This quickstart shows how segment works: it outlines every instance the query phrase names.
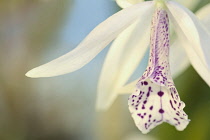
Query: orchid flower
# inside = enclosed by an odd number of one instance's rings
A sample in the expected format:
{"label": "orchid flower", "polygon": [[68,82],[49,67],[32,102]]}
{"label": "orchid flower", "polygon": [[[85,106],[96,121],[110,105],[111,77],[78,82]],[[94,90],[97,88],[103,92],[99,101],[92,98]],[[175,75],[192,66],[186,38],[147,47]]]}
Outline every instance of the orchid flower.
{"label": "orchid flower", "polygon": [[179,42],[175,42],[174,44],[183,46],[190,61],[201,76],[208,82],[210,78],[209,72],[210,62],[210,47],[208,46],[210,43],[210,34],[208,33],[203,25],[193,13],[184,7],[177,3],[172,1],[158,0],[141,2],[124,9],[113,15],[99,25],[72,51],[48,63],[33,69],[25,74],[29,77],[37,78],[40,77],[48,77],[62,75],[77,70],[89,62],[113,40],[115,39],[105,61],[104,67],[99,81],[97,107],[100,109],[106,109],[109,107],[116,97],[118,92],[122,92],[122,87],[127,81],[138,65],[148,46],[150,46],[150,56],[148,66],[145,72],[138,82],[134,93],[129,98],[129,109],[137,126],[143,133],[147,133],[153,128],[163,122],[167,122],[173,125],[179,130],[183,130],[189,122],[188,118],[183,109],[185,104],[180,99],[170,74],[169,57],[169,49],[170,45],[169,38],[169,20],[170,20],[179,39]]}

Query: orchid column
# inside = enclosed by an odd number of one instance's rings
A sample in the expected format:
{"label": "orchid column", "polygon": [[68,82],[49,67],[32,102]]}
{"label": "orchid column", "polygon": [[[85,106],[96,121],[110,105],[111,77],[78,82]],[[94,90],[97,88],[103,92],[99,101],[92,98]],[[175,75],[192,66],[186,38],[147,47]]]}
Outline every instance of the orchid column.
{"label": "orchid column", "polygon": [[163,2],[157,2],[156,5],[157,9],[153,15],[150,37],[150,55],[147,69],[136,85],[136,89],[134,93],[130,96],[128,101],[129,109],[131,113],[136,125],[143,133],[147,133],[153,128],[163,122],[169,123],[177,128],[177,130],[181,130],[185,129],[189,122],[188,117],[183,110],[185,105],[180,99],[177,91],[175,87],[171,76],[169,62],[169,49],[170,45],[169,38],[169,19]]}

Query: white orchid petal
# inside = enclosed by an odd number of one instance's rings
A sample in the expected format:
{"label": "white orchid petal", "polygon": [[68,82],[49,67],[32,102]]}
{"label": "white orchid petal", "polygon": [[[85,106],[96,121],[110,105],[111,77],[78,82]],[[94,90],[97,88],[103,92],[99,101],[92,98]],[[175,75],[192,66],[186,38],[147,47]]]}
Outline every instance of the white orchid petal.
{"label": "white orchid petal", "polygon": [[131,6],[140,2],[143,2],[145,0],[116,0],[117,4],[122,8],[126,8]]}
{"label": "white orchid petal", "polygon": [[141,78],[139,78],[133,81],[128,84],[127,84],[119,89],[118,92],[120,94],[131,94],[134,90],[136,86],[136,84],[139,80]]}
{"label": "white orchid petal", "polygon": [[210,4],[208,4],[206,5],[200,9],[198,9],[200,10],[196,12],[196,16],[200,19],[205,26],[208,31],[210,32],[210,25],[209,27],[210,23]]}
{"label": "white orchid petal", "polygon": [[75,71],[76,70],[80,68],[89,62],[115,38],[122,31],[131,24],[138,18],[142,16],[147,11],[153,8],[153,2],[145,2],[143,3],[137,4],[128,8],[124,9],[110,17],[106,20],[97,26],[74,50],[48,63],[33,69],[27,73],[26,72],[26,76],[35,78],[40,77],[48,77],[60,75]]}
{"label": "white orchid petal", "polygon": [[[188,57],[188,58],[190,61],[192,65],[198,73],[206,83],[210,86],[210,71],[207,66],[203,63],[200,57],[198,56],[197,52],[193,49],[189,49],[189,47],[191,44],[189,40],[188,41],[185,35],[184,37],[184,33],[183,35],[180,30],[182,29],[179,29],[181,28],[177,29],[177,35],[182,42],[181,42],[183,47],[185,48],[185,52],[187,53]],[[183,41],[184,40],[186,41]]]}
{"label": "white orchid petal", "polygon": [[126,0],[116,0],[116,3],[122,8],[126,8],[132,6],[132,3],[131,3]]}
{"label": "white orchid petal", "polygon": [[[209,67],[210,67],[210,54],[209,56],[210,48],[209,46],[210,42],[210,34],[206,31],[204,27],[199,21],[193,13],[184,7],[172,1],[168,1],[167,4],[167,5],[169,12],[170,17],[172,21],[172,23],[174,23],[175,28],[174,28],[177,33],[179,31],[178,35],[179,34],[183,34],[187,37],[184,39],[187,39],[190,44],[186,51],[190,49],[194,49],[194,50],[205,64]],[[182,39],[182,42],[184,42],[187,40]]]}
{"label": "white orchid petal", "polygon": [[173,78],[176,78],[177,77],[182,73],[190,66],[190,62],[187,56],[183,47],[182,46],[181,42],[178,39],[171,45],[170,50],[170,54],[169,56],[171,73]]}
{"label": "white orchid petal", "polygon": [[104,110],[109,108],[109,107],[117,96],[118,92],[117,92],[119,88],[123,86],[136,69],[141,60],[145,53],[149,44],[150,20],[151,22],[152,13],[155,11],[152,9],[146,11],[146,13],[141,15],[140,19],[135,23],[130,26],[119,35],[113,43],[108,53],[104,63],[99,82],[98,89],[96,108],[99,110]]}
{"label": "white orchid petal", "polygon": [[[187,54],[192,65],[195,69],[197,72],[206,83],[210,86],[210,71],[207,67],[202,61],[195,51],[192,49],[188,49],[189,43],[190,42],[185,41],[187,42],[183,42],[182,44],[185,48]],[[182,34],[180,34],[180,38],[186,39],[184,35],[183,37]]]}
{"label": "white orchid petal", "polygon": [[185,105],[180,99],[177,91],[175,87],[167,87],[158,85],[150,80],[151,79],[146,79],[143,81],[138,81],[140,86],[136,88],[135,92],[130,96],[128,101],[129,109],[131,113],[137,127],[145,134],[158,125],[163,124],[161,123],[166,122],[168,123],[175,126],[177,130],[181,131],[185,129],[189,122],[188,117],[183,110],[183,109]]}
{"label": "white orchid petal", "polygon": [[197,72],[201,77],[208,85],[209,87],[210,85],[210,71],[205,64],[203,64],[199,57],[198,57],[196,52],[192,50],[190,50],[186,53],[191,53],[188,55],[191,55],[190,60],[193,67],[194,67]]}
{"label": "white orchid petal", "polygon": [[209,87],[210,85],[210,71],[205,64],[203,64],[199,57],[198,57],[196,52],[192,50],[188,50],[190,51],[186,52],[190,54],[187,54],[191,56],[190,59],[192,65],[195,69],[197,72],[201,77],[208,85]]}
{"label": "white orchid petal", "polygon": [[201,0],[177,0],[175,1],[186,7],[190,9],[194,9]]}
{"label": "white orchid petal", "polygon": [[196,13],[196,16],[200,19],[202,20],[203,19],[210,15],[210,4],[208,4],[198,10]]}

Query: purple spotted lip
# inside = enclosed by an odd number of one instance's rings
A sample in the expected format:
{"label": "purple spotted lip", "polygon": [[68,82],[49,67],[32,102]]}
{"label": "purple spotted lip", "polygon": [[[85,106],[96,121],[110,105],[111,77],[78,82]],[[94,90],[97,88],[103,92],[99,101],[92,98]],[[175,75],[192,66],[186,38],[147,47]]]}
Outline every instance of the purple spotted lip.
{"label": "purple spotted lip", "polygon": [[154,14],[153,17],[151,29],[150,48],[150,56],[147,68],[143,75],[140,79],[137,84],[137,88],[134,93],[130,96],[128,101],[129,109],[131,113],[136,125],[144,134],[147,133],[156,126],[164,122],[168,123],[175,126],[177,130],[181,130],[185,129],[189,122],[188,117],[183,110],[185,105],[180,99],[171,76],[169,64],[169,31],[168,27],[169,25],[169,21],[168,16],[166,11],[162,9],[157,9]]}

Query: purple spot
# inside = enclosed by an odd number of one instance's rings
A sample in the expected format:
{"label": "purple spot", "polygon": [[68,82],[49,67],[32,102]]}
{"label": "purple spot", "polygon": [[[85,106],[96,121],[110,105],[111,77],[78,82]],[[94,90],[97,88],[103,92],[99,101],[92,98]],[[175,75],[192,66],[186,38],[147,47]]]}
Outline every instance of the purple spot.
{"label": "purple spot", "polygon": [[151,106],[150,109],[151,111],[153,108],[153,106]]}
{"label": "purple spot", "polygon": [[175,117],[174,120],[178,121],[177,117],[176,119]]}
{"label": "purple spot", "polygon": [[161,109],[160,108],[159,113],[163,114],[165,112],[163,111],[165,110]]}
{"label": "purple spot", "polygon": [[148,85],[148,82],[144,81],[144,85]]}
{"label": "purple spot", "polygon": [[171,100],[170,101],[171,107],[175,110],[177,109],[175,108],[174,108]]}
{"label": "purple spot", "polygon": [[145,127],[147,130],[147,123],[145,123]]}
{"label": "purple spot", "polygon": [[164,94],[164,92],[160,91],[159,90],[158,94],[161,98]]}

